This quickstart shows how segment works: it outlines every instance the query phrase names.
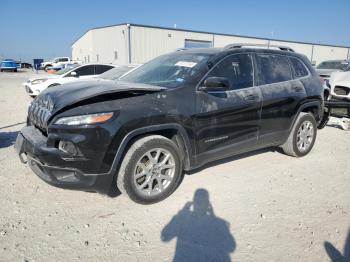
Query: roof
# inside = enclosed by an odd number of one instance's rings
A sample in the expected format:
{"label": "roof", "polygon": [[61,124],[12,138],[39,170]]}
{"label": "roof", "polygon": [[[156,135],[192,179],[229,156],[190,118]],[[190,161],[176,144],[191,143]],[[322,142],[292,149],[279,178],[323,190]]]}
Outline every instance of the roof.
{"label": "roof", "polygon": [[231,36],[244,38],[257,39],[269,41],[278,41],[290,43],[303,44],[315,45],[324,46],[335,47],[346,48],[350,48],[350,46],[335,45],[329,44],[317,43],[307,42],[295,41],[269,38],[257,37],[242,35],[232,34],[222,33],[203,31],[192,30],[177,28],[165,27],[148,25],[131,23],[118,23],[120,24],[115,24],[111,25],[92,28],[83,33],[80,37],[75,40],[72,44],[73,45],[82,37],[87,33],[90,31],[100,29],[111,27],[120,26],[125,25],[123,26],[131,25],[129,26],[141,27],[158,29],[169,30],[187,32],[218,35],[227,36]]}

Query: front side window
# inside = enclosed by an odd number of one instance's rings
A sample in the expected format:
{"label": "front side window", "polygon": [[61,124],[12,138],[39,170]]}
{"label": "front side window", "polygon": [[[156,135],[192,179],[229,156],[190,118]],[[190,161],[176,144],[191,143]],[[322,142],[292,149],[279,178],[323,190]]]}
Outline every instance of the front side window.
{"label": "front side window", "polygon": [[59,62],[67,62],[68,60],[68,58],[61,58],[60,57]]}
{"label": "front side window", "polygon": [[68,72],[74,68],[78,66],[79,65],[72,65],[70,66],[65,68],[58,71],[57,72],[56,74],[58,75],[62,75]]}
{"label": "front side window", "polygon": [[212,54],[204,53],[188,53],[183,51],[157,57],[149,62],[139,67],[120,79],[124,81],[152,85],[154,85],[169,88],[177,88],[185,86],[195,86],[208,70],[208,62]]}
{"label": "front side window", "polygon": [[229,82],[229,88],[232,90],[245,88],[254,86],[254,78],[253,63],[251,55],[247,54],[235,54],[229,56],[225,58],[216,65],[210,72],[207,77],[222,77],[226,78]]}
{"label": "front side window", "polygon": [[290,65],[287,57],[280,55],[262,54],[258,54],[256,57],[257,66],[258,70],[257,74],[259,79],[259,85],[263,85],[276,83],[286,81],[292,80],[292,75]]}
{"label": "front side window", "polygon": [[300,78],[308,75],[308,72],[304,65],[301,61],[296,58],[294,58],[290,57],[290,60],[292,68],[294,78]]}
{"label": "front side window", "polygon": [[74,70],[77,74],[77,76],[83,76],[90,75],[94,75],[94,66],[92,65],[86,65],[88,66],[83,66]]}

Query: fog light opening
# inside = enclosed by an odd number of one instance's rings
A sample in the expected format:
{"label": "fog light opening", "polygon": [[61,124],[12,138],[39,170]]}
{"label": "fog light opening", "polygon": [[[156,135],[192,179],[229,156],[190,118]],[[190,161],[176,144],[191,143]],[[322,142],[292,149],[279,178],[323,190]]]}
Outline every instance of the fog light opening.
{"label": "fog light opening", "polygon": [[64,152],[72,155],[76,155],[77,154],[77,150],[75,146],[72,142],[68,141],[65,141],[61,140],[58,145],[58,149]]}

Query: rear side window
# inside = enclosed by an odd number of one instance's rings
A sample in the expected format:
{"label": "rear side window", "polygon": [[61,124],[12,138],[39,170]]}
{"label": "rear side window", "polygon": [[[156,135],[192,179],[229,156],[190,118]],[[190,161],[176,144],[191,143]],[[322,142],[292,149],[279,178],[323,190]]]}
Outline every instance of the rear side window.
{"label": "rear side window", "polygon": [[240,89],[254,86],[253,85],[253,64],[251,55],[247,54],[234,54],[236,55],[231,55],[225,58],[214,67],[207,77],[223,77],[227,78],[230,84],[230,89],[234,90],[235,89]]}
{"label": "rear side window", "polygon": [[68,58],[61,58],[57,61],[62,62],[67,62],[68,60]]}
{"label": "rear side window", "polygon": [[111,67],[113,66],[103,65],[96,65],[95,68],[95,74],[97,74],[98,75],[103,73],[113,68]]}
{"label": "rear side window", "polygon": [[292,80],[292,75],[290,65],[287,57],[281,55],[259,54],[256,56],[258,71],[259,85],[263,85],[276,83],[286,81]]}
{"label": "rear side window", "polygon": [[291,65],[292,65],[293,77],[296,78],[300,78],[308,75],[308,71],[303,63],[298,59],[290,57]]}

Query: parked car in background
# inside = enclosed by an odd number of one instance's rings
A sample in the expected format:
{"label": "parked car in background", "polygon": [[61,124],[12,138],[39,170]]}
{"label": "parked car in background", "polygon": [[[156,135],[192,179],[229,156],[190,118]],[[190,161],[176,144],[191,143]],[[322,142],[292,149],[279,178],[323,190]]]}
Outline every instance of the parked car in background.
{"label": "parked car in background", "polygon": [[316,71],[320,76],[323,79],[327,82],[328,82],[330,77],[333,72],[340,71],[349,71],[350,69],[350,61],[348,60],[327,60],[329,61],[324,61],[319,64],[316,68]]}
{"label": "parked car in background", "polygon": [[76,65],[71,68],[66,68],[57,72],[57,74],[49,75],[43,75],[32,77],[28,81],[24,83],[25,88],[28,94],[33,97],[38,95],[41,92],[47,88],[80,80],[97,76],[115,67],[115,65],[107,64],[87,64],[83,65]]}
{"label": "parked car in background", "polygon": [[332,73],[329,81],[331,98],[341,99],[348,100],[350,104],[350,71],[344,71],[346,72],[338,71],[340,72],[336,72]]}
{"label": "parked car in background", "polygon": [[15,147],[22,162],[27,162],[34,173],[49,184],[66,188],[99,192],[107,194],[114,185],[136,202],[148,205],[163,200],[175,191],[182,180],[183,170],[192,170],[212,161],[265,147],[280,146],[286,154],[297,157],[305,156],[312,150],[316,139],[317,129],[323,113],[323,91],[319,77],[305,56],[291,51],[240,47],[230,45],[223,48],[189,49],[160,56],[130,72],[117,81],[97,79],[72,83],[47,89],[34,100],[29,109],[27,125],[18,134]]}
{"label": "parked car in background", "polygon": [[50,67],[56,67],[61,66],[67,64],[82,64],[82,62],[80,61],[71,60],[69,57],[57,57],[50,61],[44,62],[41,63],[41,68],[45,70],[45,71]]}
{"label": "parked car in background", "polygon": [[33,68],[32,64],[25,62],[20,62],[20,67],[18,68],[25,68],[29,69]]}
{"label": "parked car in background", "polygon": [[17,65],[16,61],[15,61],[12,59],[6,59],[0,62],[0,72],[7,71],[17,72]]}

